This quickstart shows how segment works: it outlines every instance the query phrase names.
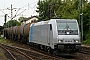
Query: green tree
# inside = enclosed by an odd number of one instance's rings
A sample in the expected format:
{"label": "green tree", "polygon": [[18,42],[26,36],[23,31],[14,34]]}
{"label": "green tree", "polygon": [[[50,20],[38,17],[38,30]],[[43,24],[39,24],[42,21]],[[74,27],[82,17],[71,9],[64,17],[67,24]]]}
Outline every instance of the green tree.
{"label": "green tree", "polygon": [[19,17],[18,20],[20,22],[26,17]]}
{"label": "green tree", "polygon": [[61,1],[61,3],[58,8],[56,12],[60,19],[61,18],[73,19],[77,19],[78,17],[78,4],[79,4],[78,0],[73,1],[75,0],[70,1],[72,0],[63,0],[65,1]]}
{"label": "green tree", "polygon": [[38,8],[37,12],[39,13],[39,19],[42,20],[46,20],[47,18],[47,21],[50,17],[54,17],[58,16],[60,18],[78,18],[78,7],[79,1],[77,0],[72,0],[74,1],[68,0],[62,0],[64,1],[60,0],[39,0],[37,10]]}
{"label": "green tree", "polygon": [[40,13],[39,14],[39,20],[48,20],[49,18],[49,13],[50,15],[49,10],[49,4],[51,0],[45,0],[41,1],[39,0],[38,5],[36,12]]}
{"label": "green tree", "polygon": [[21,25],[19,24],[21,23],[16,20],[11,20],[7,22],[4,26],[4,27],[8,27],[17,26]]}
{"label": "green tree", "polygon": [[[79,16],[80,14],[80,0],[39,0],[37,10],[38,8],[37,12],[39,13],[39,18],[40,20],[44,20],[49,19],[50,13],[50,8],[51,10],[51,17],[55,17],[57,16],[62,19],[77,19],[80,24]],[[90,39],[90,2],[87,1],[89,0],[83,0],[83,28],[84,40],[86,40]],[[55,15],[56,13],[56,16]]]}
{"label": "green tree", "polygon": [[86,40],[90,39],[90,2],[89,3],[85,3],[84,5],[83,14],[84,19],[83,17],[83,23],[84,35],[84,39]]}

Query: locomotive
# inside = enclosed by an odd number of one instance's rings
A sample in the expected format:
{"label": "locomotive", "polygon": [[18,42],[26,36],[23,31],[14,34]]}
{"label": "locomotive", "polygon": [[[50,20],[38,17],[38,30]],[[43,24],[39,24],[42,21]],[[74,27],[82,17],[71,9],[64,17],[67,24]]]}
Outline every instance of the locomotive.
{"label": "locomotive", "polygon": [[18,26],[7,28],[4,29],[4,37],[6,37],[8,39],[13,39],[13,40],[21,42],[29,45],[34,47],[35,48],[41,49],[48,52],[49,53],[58,54],[56,55],[67,54],[74,54],[79,51],[80,51],[81,47],[80,35],[79,26],[77,20],[73,19],[51,19],[47,21],[36,22],[32,23],[24,24],[20,26]]}

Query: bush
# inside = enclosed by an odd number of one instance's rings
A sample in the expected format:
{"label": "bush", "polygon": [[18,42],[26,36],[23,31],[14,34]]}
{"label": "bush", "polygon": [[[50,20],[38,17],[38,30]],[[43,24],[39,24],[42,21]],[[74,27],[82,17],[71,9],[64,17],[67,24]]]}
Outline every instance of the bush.
{"label": "bush", "polygon": [[90,44],[90,40],[86,40],[81,43],[85,44]]}
{"label": "bush", "polygon": [[81,43],[86,44],[90,44],[90,29],[87,33],[86,35],[85,33],[86,37],[84,38],[87,40],[85,40]]}

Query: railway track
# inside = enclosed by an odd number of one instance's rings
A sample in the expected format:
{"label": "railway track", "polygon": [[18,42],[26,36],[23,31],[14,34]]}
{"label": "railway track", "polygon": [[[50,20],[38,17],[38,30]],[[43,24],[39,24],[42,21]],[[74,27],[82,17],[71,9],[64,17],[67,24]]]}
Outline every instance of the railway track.
{"label": "railway track", "polygon": [[10,56],[6,55],[6,56],[8,59],[13,60],[26,60],[24,59],[29,60],[34,60],[32,58],[28,56],[24,53],[17,49],[15,49],[9,46],[4,44],[0,44],[0,47],[4,49],[6,51],[4,52],[8,52],[6,54],[8,53]]}
{"label": "railway track", "polygon": [[88,46],[82,45],[81,51],[78,53],[78,56],[80,60],[90,60],[90,46]]}
{"label": "railway track", "polygon": [[[1,46],[2,46],[6,49],[14,51],[19,53],[23,55],[29,59],[30,60],[64,60],[66,59],[62,58],[53,57],[49,55],[44,54],[36,51],[34,51],[31,49],[27,50],[29,49],[26,49],[14,46],[4,45],[6,44],[1,44]],[[12,59],[15,60],[17,59]]]}
{"label": "railway track", "polygon": [[[15,42],[19,44],[19,47],[24,48],[28,50],[31,49],[29,50],[33,50],[37,52],[40,52],[40,54],[45,54],[43,55],[50,56],[52,58],[53,57],[57,59],[54,59],[54,60],[80,60],[79,57],[67,56],[58,56],[51,54],[48,53],[44,51],[31,46],[24,44],[14,41]],[[53,60],[53,59],[46,59],[47,60]],[[44,59],[42,59],[42,60],[46,60]],[[17,45],[12,45],[15,46]],[[23,46],[22,47],[22,45],[23,45]],[[45,57],[44,56],[44,58],[45,58]],[[67,59],[67,57],[68,57],[68,58]]]}
{"label": "railway track", "polygon": [[0,47],[4,49],[10,56],[12,60],[16,60],[16,59],[12,53],[7,49],[0,45]]}
{"label": "railway track", "polygon": [[[73,57],[67,57],[55,56],[52,54],[53,55],[46,53],[48,52],[45,52],[41,50],[39,50],[35,48],[34,49],[31,47],[27,45],[20,43],[15,42],[18,44],[13,45],[9,45],[1,44],[1,46],[2,46],[8,50],[10,50],[8,51],[16,51],[16,52],[21,54],[22,55],[23,55],[29,60],[84,60],[80,57],[82,53],[82,55],[85,54],[85,55],[88,54],[88,51],[90,55],[90,50],[89,52],[90,47],[83,46],[82,48],[83,48],[81,52],[79,52],[81,53],[77,55],[79,56]],[[12,52],[11,53],[10,57],[11,55],[13,55],[13,56],[14,58],[14,59],[12,57],[12,60],[14,60],[16,59],[17,60],[16,56],[15,58],[13,54],[12,53]],[[17,45],[18,47],[16,47]],[[19,45],[20,46],[18,46],[18,45]],[[26,57],[26,56],[27,56],[28,57]],[[29,58],[30,56],[30,59]]]}
{"label": "railway track", "polygon": [[82,48],[80,52],[81,53],[90,55],[90,46],[88,46],[82,45]]}

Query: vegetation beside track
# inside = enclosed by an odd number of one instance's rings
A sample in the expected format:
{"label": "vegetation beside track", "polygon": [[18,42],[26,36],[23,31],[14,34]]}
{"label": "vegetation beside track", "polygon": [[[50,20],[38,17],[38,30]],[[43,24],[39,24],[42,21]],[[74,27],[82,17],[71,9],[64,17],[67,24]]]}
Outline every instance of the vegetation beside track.
{"label": "vegetation beside track", "polygon": [[0,38],[0,43],[11,44],[12,44],[14,43],[10,41],[1,37]]}
{"label": "vegetation beside track", "polygon": [[[7,53],[0,47],[0,60],[8,60],[6,56]],[[5,39],[1,37],[0,38],[0,43],[6,43],[4,44],[11,43]]]}
{"label": "vegetation beside track", "polygon": [[85,44],[90,45],[90,30],[87,35],[86,33],[86,40],[82,41],[82,44]]}
{"label": "vegetation beside track", "polygon": [[90,39],[83,41],[82,44],[90,45]]}

